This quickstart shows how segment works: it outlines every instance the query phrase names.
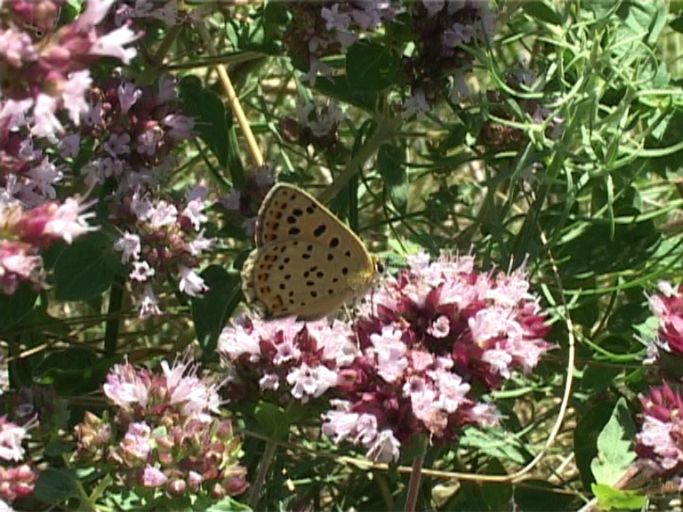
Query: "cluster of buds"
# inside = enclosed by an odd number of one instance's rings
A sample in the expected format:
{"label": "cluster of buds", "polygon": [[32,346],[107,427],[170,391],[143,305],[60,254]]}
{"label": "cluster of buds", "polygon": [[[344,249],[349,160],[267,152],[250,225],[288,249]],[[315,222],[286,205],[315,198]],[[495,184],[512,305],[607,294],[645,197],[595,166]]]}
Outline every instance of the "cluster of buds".
{"label": "cluster of buds", "polygon": [[389,0],[365,0],[331,1],[326,0],[321,2],[296,1],[288,3],[287,7],[292,15],[292,20],[284,39],[295,61],[308,71],[304,78],[313,84],[319,74],[328,75],[333,69],[320,60],[326,56],[343,52],[365,33],[372,32],[394,17],[397,11]]}
{"label": "cluster of buds", "polygon": [[325,105],[319,106],[313,102],[299,101],[296,108],[297,114],[296,118],[286,117],[280,122],[280,131],[284,139],[289,142],[296,143],[304,147],[311,145],[317,149],[324,149],[335,145],[338,141],[338,127],[344,116],[340,109],[334,104],[329,102]]}
{"label": "cluster of buds", "polygon": [[29,463],[25,462],[25,452],[23,444],[27,437],[27,426],[22,427],[10,421],[5,417],[0,417],[0,509],[3,502],[11,502],[18,498],[30,495],[33,491],[38,475]]}
{"label": "cluster of buds", "polygon": [[471,67],[472,55],[463,48],[476,43],[484,43],[492,37],[496,27],[496,17],[485,0],[423,0],[419,2],[410,2],[408,8],[413,20],[415,35],[415,50],[412,55],[403,58],[403,70],[406,81],[411,87],[411,96],[404,105],[404,115],[408,116],[428,110],[430,105],[439,99],[442,90],[450,84],[451,89],[450,96],[454,100],[469,94],[464,81],[465,71]]}
{"label": "cluster of buds", "polygon": [[129,23],[136,27],[144,28],[151,21],[156,20],[160,21],[168,27],[174,26],[177,22],[178,18],[178,0],[118,0],[115,8],[115,23],[119,26]]}
{"label": "cluster of buds", "polygon": [[400,445],[418,433],[425,433],[433,439],[454,439],[465,425],[489,426],[497,422],[498,415],[493,405],[482,402],[476,394],[496,389],[516,371],[528,372],[536,366],[541,355],[552,347],[545,339],[549,329],[537,300],[529,291],[529,284],[522,271],[494,276],[475,271],[472,257],[453,258],[446,256],[432,263],[425,253],[409,259],[410,266],[395,277],[386,278],[365,304],[353,326],[361,354],[352,363],[341,370],[334,410],[327,413],[323,431],[337,442],[347,439],[367,447],[369,457],[379,460],[389,460],[398,458]]}
{"label": "cluster of buds", "polygon": [[163,361],[161,374],[126,363],[114,367],[108,376],[103,390],[117,412],[113,419],[87,414],[84,421],[75,428],[78,444],[77,459],[89,462],[98,461],[110,464],[118,486],[152,490],[155,498],[204,495],[217,499],[242,493],[247,489],[246,469],[238,464],[241,447],[239,438],[234,434],[231,421],[218,415],[219,397],[215,385],[208,383],[197,375],[197,367],[187,361],[178,361],[172,366]]}
{"label": "cluster of buds", "polygon": [[5,0],[6,14],[15,25],[24,28],[33,29],[37,36],[47,34],[53,30],[57,22],[61,8],[64,4],[66,0]]}
{"label": "cluster of buds", "polygon": [[38,252],[59,240],[63,240],[69,243],[91,229],[85,220],[91,215],[82,213],[85,207],[75,199],[67,199],[64,203],[48,202],[31,209],[26,209],[17,201],[0,196],[0,291],[9,295],[14,293],[21,282],[26,282],[35,287],[40,287],[43,283],[42,259]]}
{"label": "cluster of buds", "polygon": [[[479,135],[478,142],[483,145],[498,150],[512,149],[517,147],[528,139],[528,134],[523,130],[495,120],[487,120],[483,126]],[[564,129],[564,119],[553,114],[553,113],[546,103],[536,99],[518,100],[518,105],[535,127],[544,127],[544,134],[547,138],[555,140],[560,137]],[[514,112],[510,109],[507,97],[499,90],[490,90],[486,92],[488,106],[492,114],[499,118],[514,121],[524,121],[519,119],[518,112]],[[516,90],[533,91],[538,87],[537,76],[533,70],[519,65],[509,75],[506,83],[509,88]]]}
{"label": "cluster of buds", "polygon": [[275,183],[275,173],[273,167],[269,165],[264,165],[254,169],[246,174],[245,183],[235,187],[230,193],[219,200],[219,204],[225,208],[226,214],[230,217],[228,221],[233,224],[238,224],[248,237],[253,237],[259,207],[262,203],[267,193]]}
{"label": "cluster of buds", "polygon": [[92,87],[88,96],[92,106],[88,115],[83,117],[83,125],[80,133],[71,136],[75,138],[92,140],[93,156],[89,164],[83,168],[87,183],[91,185],[101,184],[111,177],[118,185],[119,194],[123,195],[140,186],[147,187],[159,181],[164,171],[170,168],[172,163],[171,152],[182,141],[190,137],[193,124],[192,119],[184,115],[178,107],[174,80],[162,78],[156,86],[139,87],[119,77]]}
{"label": "cluster of buds", "polygon": [[[200,263],[199,256],[213,246],[213,239],[205,238],[203,226],[208,219],[204,213],[207,189],[200,185],[190,192],[186,201],[182,204],[176,204],[163,200],[153,200],[148,193],[143,195],[139,190],[126,198],[122,205],[121,219],[125,219],[131,229],[124,232],[115,244],[115,248],[121,252],[122,262],[131,265],[130,280],[142,290],[139,295],[140,315],[144,317],[160,313],[157,297],[154,292],[153,282],[169,273],[177,273],[179,290],[190,296],[198,296],[209,289],[199,274],[194,270]],[[127,212],[127,220],[122,212]]]}
{"label": "cluster of buds", "polygon": [[258,391],[284,396],[283,401],[289,400],[293,397],[303,403],[321,396],[338,385],[340,368],[353,362],[358,353],[347,324],[340,321],[329,322],[325,320],[306,323],[297,321],[293,318],[273,321],[264,321],[257,318],[244,317],[222,331],[219,339],[218,350],[231,376],[231,397],[253,396],[250,387],[258,383]]}
{"label": "cluster of buds", "polygon": [[85,96],[92,82],[89,67],[103,57],[113,57],[127,64],[136,54],[135,49],[128,47],[137,37],[126,25],[107,32],[97,27],[107,14],[114,0],[89,0],[85,11],[72,23],[58,29],[43,41],[36,41],[36,33],[25,30],[12,20],[25,20],[27,16],[34,16],[39,25],[46,28],[53,24],[62,2],[49,1],[27,2],[20,0],[10,0],[5,8],[11,15],[0,17],[0,74],[3,78],[2,93],[5,99],[0,101],[0,122],[19,113],[30,114],[31,133],[39,137],[45,137],[55,140],[58,134],[63,134],[65,128],[58,116],[63,111],[72,123],[78,127],[82,116],[88,114],[91,109]]}

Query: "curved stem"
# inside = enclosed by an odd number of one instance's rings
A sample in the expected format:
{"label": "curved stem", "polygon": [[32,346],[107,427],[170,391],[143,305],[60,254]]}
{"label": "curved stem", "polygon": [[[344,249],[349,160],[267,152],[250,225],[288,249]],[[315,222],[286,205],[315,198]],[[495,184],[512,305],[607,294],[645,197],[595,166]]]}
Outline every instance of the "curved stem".
{"label": "curved stem", "polygon": [[278,445],[279,444],[269,439],[266,443],[258,468],[256,477],[252,484],[249,494],[248,503],[251,508],[255,510],[261,495],[262,488],[275,456]]}

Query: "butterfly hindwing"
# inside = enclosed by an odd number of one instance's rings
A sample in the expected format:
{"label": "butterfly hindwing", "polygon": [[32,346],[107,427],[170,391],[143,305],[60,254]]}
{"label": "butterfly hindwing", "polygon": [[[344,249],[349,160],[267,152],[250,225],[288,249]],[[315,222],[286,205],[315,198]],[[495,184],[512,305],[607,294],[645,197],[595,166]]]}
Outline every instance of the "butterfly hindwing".
{"label": "butterfly hindwing", "polygon": [[249,300],[263,311],[264,318],[274,318],[295,315],[302,319],[311,319],[320,317],[334,310],[369,286],[374,278],[374,272],[368,272],[361,262],[350,257],[343,256],[339,259],[323,245],[316,242],[287,240],[280,242],[270,243],[252,252],[243,270],[244,291]]}

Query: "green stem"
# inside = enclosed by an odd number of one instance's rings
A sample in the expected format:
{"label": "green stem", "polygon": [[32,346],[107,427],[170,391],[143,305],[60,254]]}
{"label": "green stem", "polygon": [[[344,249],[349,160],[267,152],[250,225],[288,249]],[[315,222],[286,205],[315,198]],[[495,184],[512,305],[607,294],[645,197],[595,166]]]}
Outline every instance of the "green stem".
{"label": "green stem", "polygon": [[256,510],[262,491],[263,485],[273,462],[277,448],[277,443],[270,440],[266,442],[266,443],[258,468],[255,480],[253,482],[249,493],[248,502],[249,506],[253,509]]}
{"label": "green stem", "polygon": [[422,469],[428,442],[424,437],[420,436],[417,442],[419,445],[418,452],[413,461],[409,484],[404,510],[407,512],[415,512],[422,478]]}
{"label": "green stem", "polygon": [[360,170],[367,161],[377,152],[379,148],[388,138],[392,136],[400,125],[403,120],[399,117],[385,119],[380,122],[372,135],[347,164],[344,169],[331,186],[326,189],[320,194],[318,198],[323,204],[327,204],[339,194],[339,193]]}
{"label": "green stem", "polygon": [[112,285],[110,292],[109,301],[106,324],[105,323],[104,346],[105,353],[110,356],[116,354],[120,323],[120,319],[122,308],[125,281],[122,276],[118,276]]}

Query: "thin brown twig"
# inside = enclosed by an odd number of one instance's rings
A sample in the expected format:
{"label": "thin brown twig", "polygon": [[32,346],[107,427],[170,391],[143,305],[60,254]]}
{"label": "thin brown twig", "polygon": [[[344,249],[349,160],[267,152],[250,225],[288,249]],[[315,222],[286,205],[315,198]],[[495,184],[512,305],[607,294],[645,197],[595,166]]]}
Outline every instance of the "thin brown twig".
{"label": "thin brown twig", "polygon": [[[217,73],[222,86],[226,94],[229,105],[236,119],[247,142],[248,152],[253,162],[257,166],[262,166],[264,162],[263,157],[249,122],[245,114],[226,68],[222,63],[216,63],[213,66]],[[210,56],[215,57],[217,52],[205,23],[201,21],[197,21],[195,26],[207,49]]]}

